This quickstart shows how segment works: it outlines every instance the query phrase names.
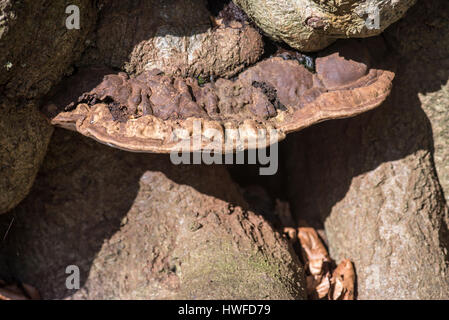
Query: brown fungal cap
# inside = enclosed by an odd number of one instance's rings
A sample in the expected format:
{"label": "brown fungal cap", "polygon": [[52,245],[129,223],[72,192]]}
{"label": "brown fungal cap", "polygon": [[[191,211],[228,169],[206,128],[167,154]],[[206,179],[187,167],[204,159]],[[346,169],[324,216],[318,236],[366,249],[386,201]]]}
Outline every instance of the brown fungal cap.
{"label": "brown fungal cap", "polygon": [[[287,133],[299,130],[325,120],[350,117],[372,109],[381,104],[389,94],[394,73],[378,67],[385,51],[380,49],[372,57],[372,46],[353,40],[331,48],[316,59],[316,73],[312,73],[297,61],[275,56],[260,62],[246,70],[233,80],[221,79],[204,84],[194,78],[169,77],[156,70],[145,72],[133,79],[124,73],[106,75],[101,82],[90,90],[71,98],[72,103],[58,104],[62,100],[56,96],[46,107],[47,114],[53,109],[52,124],[74,130],[114,147],[131,151],[167,153],[178,149],[180,142],[188,143],[192,151],[210,150],[219,151],[230,151],[265,146],[283,139]],[[60,89],[59,93],[66,96],[67,92]],[[76,78],[74,85],[80,83]],[[63,110],[60,114],[54,110]]]}

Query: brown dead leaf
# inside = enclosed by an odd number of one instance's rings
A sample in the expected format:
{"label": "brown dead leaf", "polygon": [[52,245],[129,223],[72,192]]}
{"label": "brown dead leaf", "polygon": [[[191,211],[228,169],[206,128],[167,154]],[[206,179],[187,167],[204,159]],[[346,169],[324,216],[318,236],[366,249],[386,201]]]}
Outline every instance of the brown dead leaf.
{"label": "brown dead leaf", "polygon": [[331,282],[331,276],[330,272],[325,273],[327,274],[317,276],[311,275],[307,276],[306,280],[307,282],[307,290],[309,298],[316,300],[317,299],[323,299],[327,297],[328,297],[329,292],[331,285],[330,280]]}
{"label": "brown dead leaf", "polygon": [[324,264],[331,261],[327,251],[314,228],[306,228],[298,228],[298,237],[301,244],[302,250],[302,254],[303,258],[306,263],[309,270],[311,274],[316,276],[325,274]]}
{"label": "brown dead leaf", "polygon": [[286,237],[292,244],[296,242],[298,240],[297,235],[297,230],[294,228],[289,227],[285,227],[283,231],[283,233]]}
{"label": "brown dead leaf", "polygon": [[331,289],[329,292],[329,300],[354,300],[355,273],[352,262],[348,259],[344,259],[338,266],[334,271],[331,281]]}
{"label": "brown dead leaf", "polygon": [[330,266],[331,260],[325,247],[314,228],[306,227],[300,227],[298,230],[298,238],[300,242],[302,255],[306,268],[306,272],[308,272],[307,281],[307,288],[308,296],[312,299],[322,299],[328,297],[329,292],[331,285],[331,277]]}
{"label": "brown dead leaf", "polygon": [[[284,235],[294,246],[299,239],[302,258],[305,264],[307,292],[309,299],[350,300],[354,300],[355,277],[355,273],[352,262],[348,259],[342,261],[334,271],[335,263],[330,257],[325,245],[322,241],[327,241],[324,230],[317,230],[309,226],[306,220],[299,220],[299,228],[284,227],[283,232]],[[289,226],[293,224],[289,204],[288,202],[284,202],[277,199],[275,212],[280,219],[284,226]]]}
{"label": "brown dead leaf", "polygon": [[33,287],[29,285],[25,284],[20,285],[16,284],[12,284],[8,285],[3,281],[0,280],[0,300],[39,300],[40,296],[37,290]]}

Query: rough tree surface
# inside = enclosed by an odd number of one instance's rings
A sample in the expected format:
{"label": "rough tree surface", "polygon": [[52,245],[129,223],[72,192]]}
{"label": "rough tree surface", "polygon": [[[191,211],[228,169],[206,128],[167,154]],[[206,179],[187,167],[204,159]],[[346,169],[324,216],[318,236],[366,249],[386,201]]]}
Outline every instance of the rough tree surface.
{"label": "rough tree surface", "polygon": [[89,40],[90,46],[83,59],[82,65],[103,64],[115,68],[121,68],[131,74],[139,74],[143,71],[156,68],[170,75],[185,76],[202,76],[206,78],[222,76],[230,77],[241,71],[248,65],[255,63],[264,52],[264,44],[261,36],[257,30],[246,22],[221,23],[214,26],[205,0],[177,0],[173,1],[147,0],[132,1],[110,0],[104,0],[100,2],[101,11],[96,31]]}
{"label": "rough tree surface", "polygon": [[302,51],[316,51],[324,48],[339,38],[358,37],[366,37],[378,35],[386,29],[389,25],[402,17],[410,6],[414,5],[417,0],[377,0],[363,1],[359,0],[339,1],[293,0],[235,0],[235,1],[261,29],[275,40],[285,42],[292,47]]}
{"label": "rough tree surface", "polygon": [[39,113],[34,105],[18,105],[14,102],[2,101],[0,105],[0,214],[8,211],[18,204],[27,194],[31,187],[45,154],[53,129],[45,118]]}
{"label": "rough tree surface", "polygon": [[80,54],[85,46],[84,40],[95,21],[95,11],[88,0],[70,1],[80,7],[83,24],[81,30],[68,30],[65,26],[65,9],[68,4],[63,1],[55,3],[51,1],[0,1],[0,214],[10,209],[23,199],[29,190],[44,156],[53,129],[38,112],[36,101],[49,91],[51,87],[67,73],[70,65]]}
{"label": "rough tree surface", "polygon": [[[449,35],[449,3],[442,1],[426,1],[426,4],[420,4],[421,11],[414,9],[410,12],[410,18],[404,20],[385,34],[404,60],[409,61],[404,69],[407,78],[412,79],[409,83],[410,89],[417,91],[422,108],[431,122],[434,144],[434,159],[440,183],[444,191],[447,203],[449,199],[449,81],[449,38],[444,35]],[[414,24],[409,21],[416,21]]]}
{"label": "rough tree surface", "polygon": [[[303,267],[289,245],[261,216],[246,210],[247,204],[228,175],[224,166],[173,166],[167,156],[135,154],[116,150],[64,130],[56,130],[42,169],[28,198],[9,214],[2,217],[0,234],[7,237],[0,249],[0,274],[5,280],[13,277],[38,288],[44,298],[95,299],[275,299],[305,299]],[[68,265],[78,265],[81,270],[81,290],[75,292],[65,289],[65,270]]]}
{"label": "rough tree surface", "polygon": [[[96,16],[96,9],[89,0],[60,1],[56,2],[45,0],[37,0],[14,1],[7,0],[0,3],[0,60],[0,94],[16,99],[21,98],[39,98],[50,90],[53,85],[69,72],[68,68],[80,55],[86,46],[85,39],[95,24]],[[66,28],[66,19],[69,15],[64,12],[69,4],[76,5],[80,8],[80,18],[81,22],[79,30],[70,30]]]}
{"label": "rough tree surface", "polygon": [[[432,130],[436,128],[436,143],[441,146],[444,135],[441,130],[442,118],[437,111],[448,107],[442,102],[434,104],[436,97],[443,97],[444,91],[441,87],[447,83],[448,73],[444,66],[447,61],[448,43],[440,37],[448,31],[448,4],[445,0],[421,1],[405,20],[391,30],[389,40],[397,46],[397,79],[394,84],[392,96],[378,109],[354,119],[330,122],[306,130],[288,141],[285,151],[289,153],[288,172],[292,172],[289,184],[289,194],[294,212],[298,218],[315,220],[318,226],[324,221],[332,257],[339,261],[348,257],[354,262],[357,275],[359,299],[430,299],[449,298],[449,283],[448,252],[449,246],[448,211],[434,166]],[[445,173],[441,158],[445,155],[437,147],[436,152],[437,162],[444,181]],[[422,109],[422,104],[431,118],[432,124]]]}

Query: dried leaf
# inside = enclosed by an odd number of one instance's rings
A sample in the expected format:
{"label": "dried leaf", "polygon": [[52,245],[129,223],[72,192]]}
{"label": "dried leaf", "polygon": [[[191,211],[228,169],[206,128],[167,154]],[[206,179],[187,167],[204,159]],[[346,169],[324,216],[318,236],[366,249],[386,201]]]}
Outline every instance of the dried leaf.
{"label": "dried leaf", "polygon": [[315,289],[318,299],[322,299],[328,296],[331,285],[331,280],[330,273],[328,273],[322,277],[320,283],[317,284],[315,288]]}
{"label": "dried leaf", "polygon": [[32,300],[40,300],[41,298],[41,297],[37,289],[30,285],[26,284],[22,284],[24,291],[26,291],[28,297]]}
{"label": "dried leaf", "polygon": [[331,282],[331,289],[329,293],[329,300],[354,300],[355,274],[352,262],[348,259],[344,259],[338,266],[334,271]]}
{"label": "dried leaf", "polygon": [[318,299],[322,299],[328,297],[329,292],[331,285],[331,277],[329,272],[324,275],[314,276],[315,275],[310,275],[306,277],[307,290],[309,298],[314,300]]}
{"label": "dried leaf", "polygon": [[20,285],[16,284],[6,285],[4,281],[0,281],[0,300],[39,300],[40,296],[37,290],[33,287],[29,285],[25,284]]}
{"label": "dried leaf", "polygon": [[325,247],[324,246],[317,233],[314,228],[298,228],[298,237],[301,244],[303,256],[304,261],[306,261],[307,266],[311,274],[316,276],[321,275],[325,273],[323,266],[325,262],[330,262],[331,260]]}
{"label": "dried leaf", "polygon": [[289,227],[285,227],[283,231],[283,233],[291,243],[295,243],[297,240],[297,230],[294,228]]}
{"label": "dried leaf", "polygon": [[306,266],[306,270],[310,274],[307,278],[307,290],[309,298],[314,299],[322,299],[328,297],[329,292],[331,285],[331,279],[330,266],[331,260],[325,247],[318,235],[315,229],[308,227],[300,227],[298,230],[298,238],[301,244],[303,261],[304,259]]}

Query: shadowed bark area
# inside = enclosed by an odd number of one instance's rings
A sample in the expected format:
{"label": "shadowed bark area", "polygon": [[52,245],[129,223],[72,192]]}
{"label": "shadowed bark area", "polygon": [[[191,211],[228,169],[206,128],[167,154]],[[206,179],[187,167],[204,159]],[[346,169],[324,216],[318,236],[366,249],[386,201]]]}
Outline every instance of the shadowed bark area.
{"label": "shadowed bark area", "polygon": [[[289,245],[260,215],[246,210],[247,204],[230,178],[224,166],[173,166],[168,156],[135,154],[123,152],[101,145],[70,132],[57,130],[42,168],[31,193],[25,201],[9,214],[3,216],[0,222],[0,234],[5,237],[0,250],[0,277],[7,279],[14,278],[37,287],[46,299],[62,298],[79,299],[170,299],[296,299],[305,298],[303,267]],[[68,265],[78,265],[81,271],[81,289],[75,292],[65,289],[65,270]]]}
{"label": "shadowed bark area", "polygon": [[417,91],[421,107],[431,122],[434,144],[434,159],[440,183],[444,191],[446,203],[449,199],[449,88],[449,37],[449,1],[427,1],[411,11],[410,16],[398,24],[386,33],[386,37],[399,53],[402,59],[406,60],[405,76],[411,80],[408,84],[411,90]]}
{"label": "shadowed bark area", "polygon": [[0,208],[0,214],[4,213],[11,209],[24,199],[30,190],[40,166],[43,160],[53,131],[53,127],[49,125],[48,121],[37,111],[35,104],[20,105],[16,102],[3,100],[0,95]]}
{"label": "shadowed bark area", "polygon": [[[3,19],[0,23],[0,94],[15,99],[21,98],[29,99],[42,97],[58,81],[69,71],[68,67],[79,57],[86,46],[85,39],[95,25],[97,10],[94,6],[92,1],[86,0],[63,1],[35,0],[16,1],[6,0],[0,3],[0,15]],[[64,12],[69,5],[77,5],[80,10],[80,29],[67,30],[66,19],[70,16]]]}
{"label": "shadowed bark area", "polygon": [[290,155],[287,161],[288,172],[292,173],[289,183],[289,194],[296,217],[314,220],[317,227],[324,223],[332,257],[339,261],[347,257],[354,262],[357,275],[358,299],[436,299],[449,297],[448,256],[449,243],[448,212],[435,169],[433,155],[432,124],[443,125],[435,118],[429,120],[423,111],[422,101],[428,110],[437,107],[424,97],[435,95],[448,80],[447,69],[442,68],[447,58],[448,42],[440,37],[448,31],[447,2],[436,0],[419,3],[405,20],[391,30],[388,37],[397,50],[396,56],[397,74],[391,97],[379,109],[353,119],[325,123],[309,129],[288,139],[286,148]]}
{"label": "shadowed bark area", "polygon": [[[45,154],[53,128],[38,112],[38,102],[69,70],[70,65],[80,56],[85,46],[84,40],[95,23],[96,10],[88,0],[64,1],[31,0],[23,1],[2,0],[0,4],[0,214],[10,210],[22,200],[29,191]],[[65,25],[65,9],[70,4],[76,4],[80,7],[81,30],[68,30]]]}

